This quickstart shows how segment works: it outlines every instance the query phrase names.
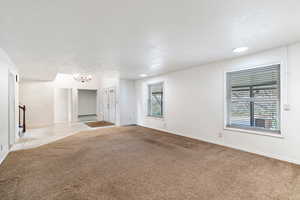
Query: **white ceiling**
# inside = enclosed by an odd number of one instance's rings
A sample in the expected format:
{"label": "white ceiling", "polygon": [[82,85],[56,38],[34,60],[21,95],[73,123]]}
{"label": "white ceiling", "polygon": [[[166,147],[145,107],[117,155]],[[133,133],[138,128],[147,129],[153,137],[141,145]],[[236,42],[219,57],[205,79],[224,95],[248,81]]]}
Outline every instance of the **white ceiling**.
{"label": "white ceiling", "polygon": [[143,73],[154,75],[189,67],[236,56],[232,52],[233,47],[248,46],[251,53],[295,42],[300,40],[300,0],[294,0],[138,0],[15,0],[0,0],[0,45],[10,56],[25,78],[52,79],[57,72],[69,73],[84,72],[92,73],[97,70],[118,70],[123,78],[139,78],[139,74]]}

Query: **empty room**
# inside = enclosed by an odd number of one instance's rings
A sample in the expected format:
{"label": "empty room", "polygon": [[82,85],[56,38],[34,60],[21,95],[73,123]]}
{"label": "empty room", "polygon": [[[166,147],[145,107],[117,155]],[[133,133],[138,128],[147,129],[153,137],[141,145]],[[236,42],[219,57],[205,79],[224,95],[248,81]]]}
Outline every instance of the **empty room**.
{"label": "empty room", "polygon": [[1,0],[0,11],[0,200],[300,200],[300,130],[297,126],[300,121],[300,0],[276,0],[188,0],[184,1],[168,0],[62,0],[56,1],[36,0]]}

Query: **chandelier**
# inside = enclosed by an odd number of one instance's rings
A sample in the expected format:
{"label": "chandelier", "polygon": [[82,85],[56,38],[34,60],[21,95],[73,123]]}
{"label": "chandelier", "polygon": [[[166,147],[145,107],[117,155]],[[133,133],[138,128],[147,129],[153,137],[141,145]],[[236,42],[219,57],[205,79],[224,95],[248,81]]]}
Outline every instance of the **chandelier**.
{"label": "chandelier", "polygon": [[87,74],[74,74],[73,76],[75,80],[80,82],[83,83],[88,82],[92,80],[92,76]]}

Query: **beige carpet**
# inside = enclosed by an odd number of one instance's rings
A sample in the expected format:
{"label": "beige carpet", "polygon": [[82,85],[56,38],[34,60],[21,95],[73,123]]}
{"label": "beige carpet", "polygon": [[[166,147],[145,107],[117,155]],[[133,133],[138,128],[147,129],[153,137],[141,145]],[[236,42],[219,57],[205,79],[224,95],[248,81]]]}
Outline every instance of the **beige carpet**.
{"label": "beige carpet", "polygon": [[113,123],[104,121],[98,121],[94,122],[90,122],[84,123],[90,127],[94,128],[97,127],[102,127],[115,125]]}
{"label": "beige carpet", "polygon": [[144,128],[132,126],[132,127],[109,128],[80,133],[56,142],[34,149],[15,152],[11,153],[0,167],[0,200],[6,200],[106,200],[272,200],[300,200],[300,167],[295,165],[219,146]]}

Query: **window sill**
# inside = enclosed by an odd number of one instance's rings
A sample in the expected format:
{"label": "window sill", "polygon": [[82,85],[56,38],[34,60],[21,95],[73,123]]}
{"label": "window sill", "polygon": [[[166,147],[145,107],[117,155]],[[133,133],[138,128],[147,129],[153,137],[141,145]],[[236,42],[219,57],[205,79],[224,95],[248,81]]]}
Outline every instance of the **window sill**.
{"label": "window sill", "polygon": [[285,137],[281,134],[283,133],[279,134],[268,132],[254,130],[250,130],[239,128],[228,127],[224,127],[224,130],[236,132],[245,133],[257,135],[266,136],[270,137],[279,138],[283,139]]}
{"label": "window sill", "polygon": [[147,115],[146,118],[154,119],[163,121],[164,119],[164,117],[163,116],[159,117],[160,116],[155,116]]}

